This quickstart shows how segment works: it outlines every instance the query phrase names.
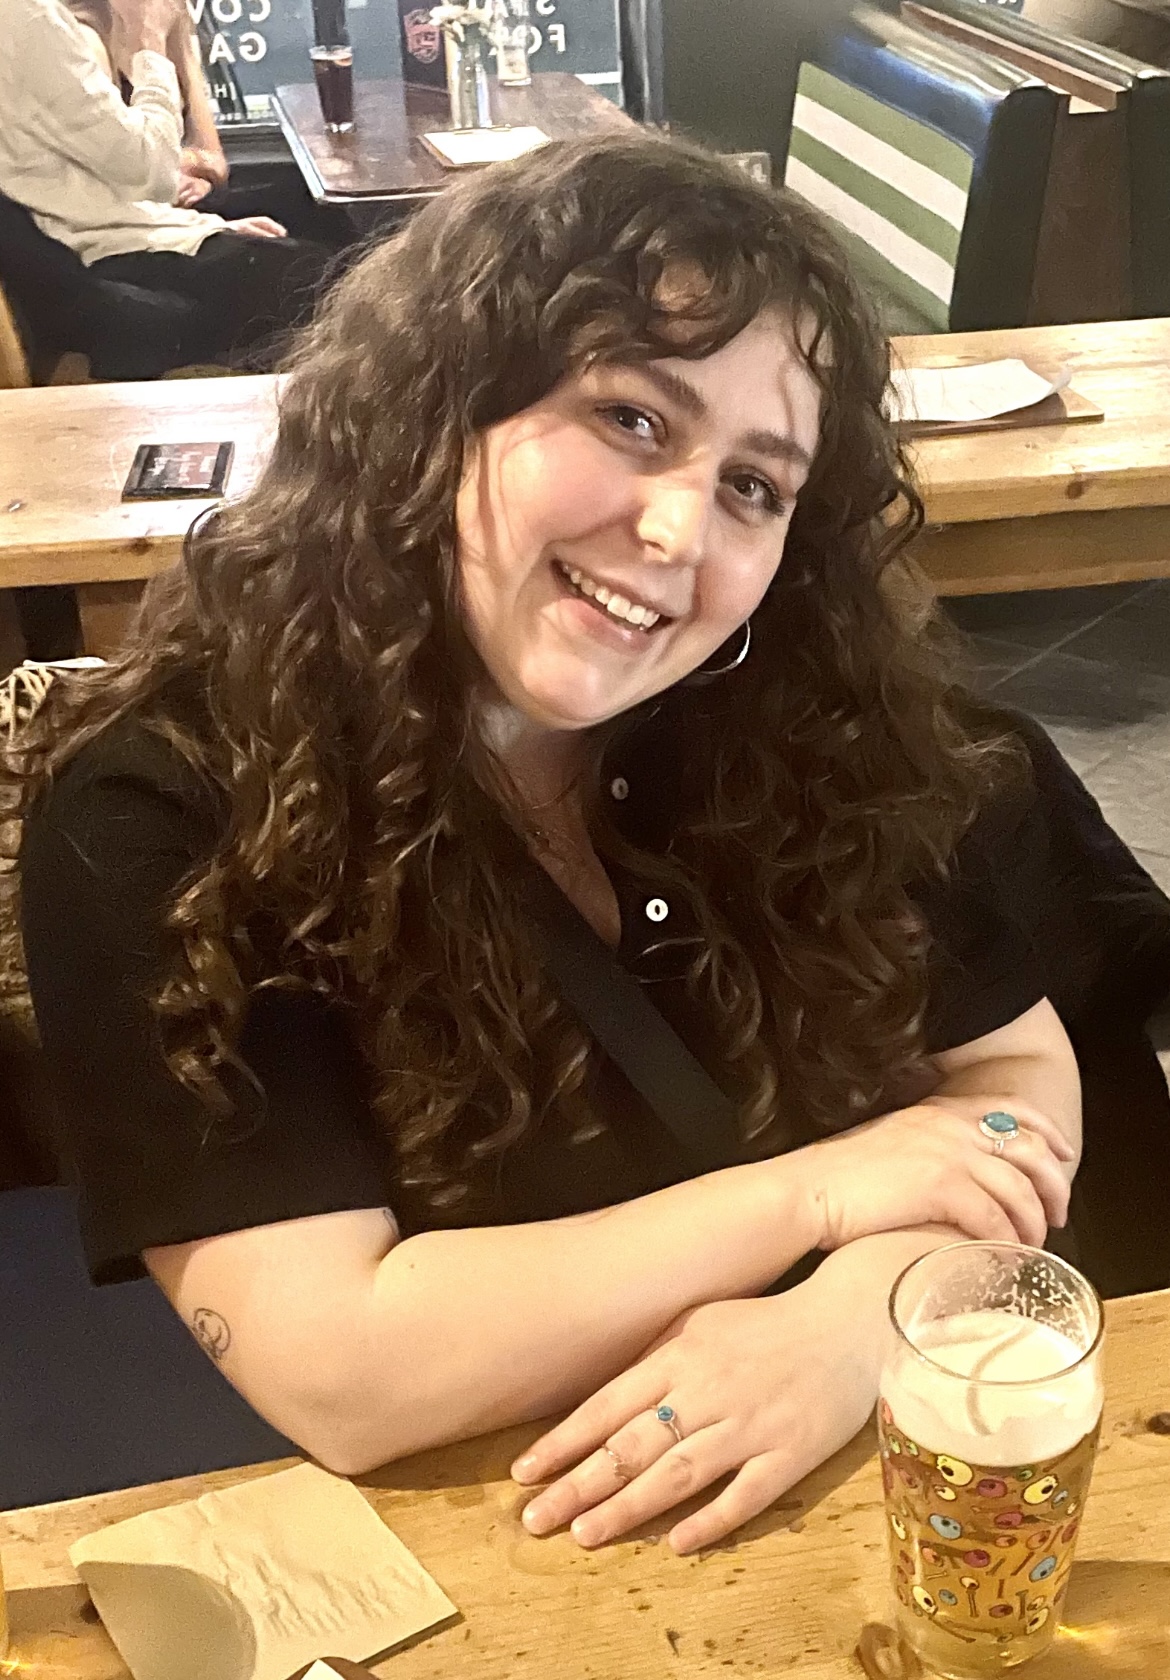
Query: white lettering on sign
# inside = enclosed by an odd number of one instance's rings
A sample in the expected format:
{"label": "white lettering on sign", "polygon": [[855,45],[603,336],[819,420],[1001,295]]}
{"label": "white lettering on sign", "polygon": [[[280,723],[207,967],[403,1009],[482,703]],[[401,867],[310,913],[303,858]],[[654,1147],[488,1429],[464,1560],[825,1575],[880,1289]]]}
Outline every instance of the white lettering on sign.
{"label": "white lettering on sign", "polygon": [[555,12],[557,0],[535,0],[535,9],[538,14],[542,16],[550,16]]}
{"label": "white lettering on sign", "polygon": [[[557,23],[549,25],[547,34],[549,47],[559,55],[564,53],[567,47],[565,25]],[[544,38],[539,28],[535,25],[530,25],[529,40],[529,55],[533,56],[539,52],[544,44]]]}
{"label": "white lettering on sign", "polygon": [[[209,66],[219,63],[234,64],[238,58],[249,64],[259,63],[266,57],[268,49],[267,37],[257,29],[245,30],[233,42],[224,29],[217,29],[206,52],[205,61]],[[238,22],[245,18],[245,0],[210,0],[211,12],[217,23],[227,26]],[[247,0],[246,20],[254,25],[269,21],[272,15],[272,0]],[[209,0],[186,0],[187,11],[193,26],[197,29],[208,7]]]}

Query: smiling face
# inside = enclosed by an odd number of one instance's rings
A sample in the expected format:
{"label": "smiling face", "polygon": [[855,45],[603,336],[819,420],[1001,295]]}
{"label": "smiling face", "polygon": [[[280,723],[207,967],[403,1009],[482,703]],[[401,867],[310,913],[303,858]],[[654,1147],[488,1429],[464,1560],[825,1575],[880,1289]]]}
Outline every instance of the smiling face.
{"label": "smiling face", "polygon": [[467,628],[500,697],[528,723],[557,731],[585,729],[632,708],[694,671],[739,630],[757,606],[779,567],[796,495],[808,475],[819,432],[820,392],[796,347],[790,322],[771,314],[761,316],[724,348],[702,360],[671,358],[643,365],[600,365],[566,379],[542,401],[482,433],[470,455],[456,509],[459,581]]}

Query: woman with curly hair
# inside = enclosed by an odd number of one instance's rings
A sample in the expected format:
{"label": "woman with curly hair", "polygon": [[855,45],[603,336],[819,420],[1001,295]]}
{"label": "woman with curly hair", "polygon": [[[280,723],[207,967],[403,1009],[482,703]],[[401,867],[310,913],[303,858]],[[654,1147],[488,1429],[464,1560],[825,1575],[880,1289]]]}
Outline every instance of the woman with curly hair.
{"label": "woman with curly hair", "polygon": [[[679,1551],[710,1543],[759,1511],[856,1432],[873,1404],[891,1280],[919,1252],[960,1235],[1039,1241],[1064,1219],[1079,1142],[1078,1076],[1029,939],[1043,833],[1019,756],[964,717],[927,613],[894,561],[922,516],[882,410],[889,355],[837,249],[812,212],[696,149],[642,136],[560,145],[463,181],[345,275],[294,353],[272,457],[257,488],[192,531],[183,564],[152,587],[134,640],[112,670],[76,681],[25,736],[24,933],[40,1031],[55,1070],[92,1273],[101,1282],[150,1272],[229,1378],[263,1415],[331,1468],[353,1473],[428,1446],[570,1409],[514,1466],[521,1483],[552,1483],[526,1506],[526,1526],[596,1546],[732,1472],[729,1486],[670,1532]],[[581,950],[635,987],[679,1052],[667,1080],[712,1079],[686,1148],[554,979],[549,929],[559,919]]]}

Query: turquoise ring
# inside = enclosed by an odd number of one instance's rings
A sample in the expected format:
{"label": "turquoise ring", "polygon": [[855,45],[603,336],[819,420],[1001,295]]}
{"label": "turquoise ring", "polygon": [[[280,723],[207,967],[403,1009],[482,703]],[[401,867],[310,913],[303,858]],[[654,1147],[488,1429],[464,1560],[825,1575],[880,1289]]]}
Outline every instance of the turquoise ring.
{"label": "turquoise ring", "polygon": [[665,1402],[655,1407],[655,1415],[657,1420],[669,1428],[674,1437],[676,1443],[681,1443],[684,1437],[674,1408]]}
{"label": "turquoise ring", "polygon": [[996,1154],[1003,1153],[1005,1146],[1020,1136],[1021,1125],[1015,1116],[1005,1111],[992,1111],[982,1116],[979,1122],[979,1130],[994,1143]]}

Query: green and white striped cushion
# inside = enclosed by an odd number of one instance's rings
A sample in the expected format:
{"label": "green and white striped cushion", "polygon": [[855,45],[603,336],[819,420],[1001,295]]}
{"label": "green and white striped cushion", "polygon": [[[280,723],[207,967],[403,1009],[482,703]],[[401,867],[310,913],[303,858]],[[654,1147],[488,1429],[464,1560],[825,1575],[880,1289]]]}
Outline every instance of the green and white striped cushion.
{"label": "green and white striped cushion", "polygon": [[925,323],[946,330],[957,258],[973,173],[973,159],[966,149],[922,122],[893,109],[814,64],[804,64],[800,73],[785,184],[828,216],[861,267],[883,288],[906,301]]}

